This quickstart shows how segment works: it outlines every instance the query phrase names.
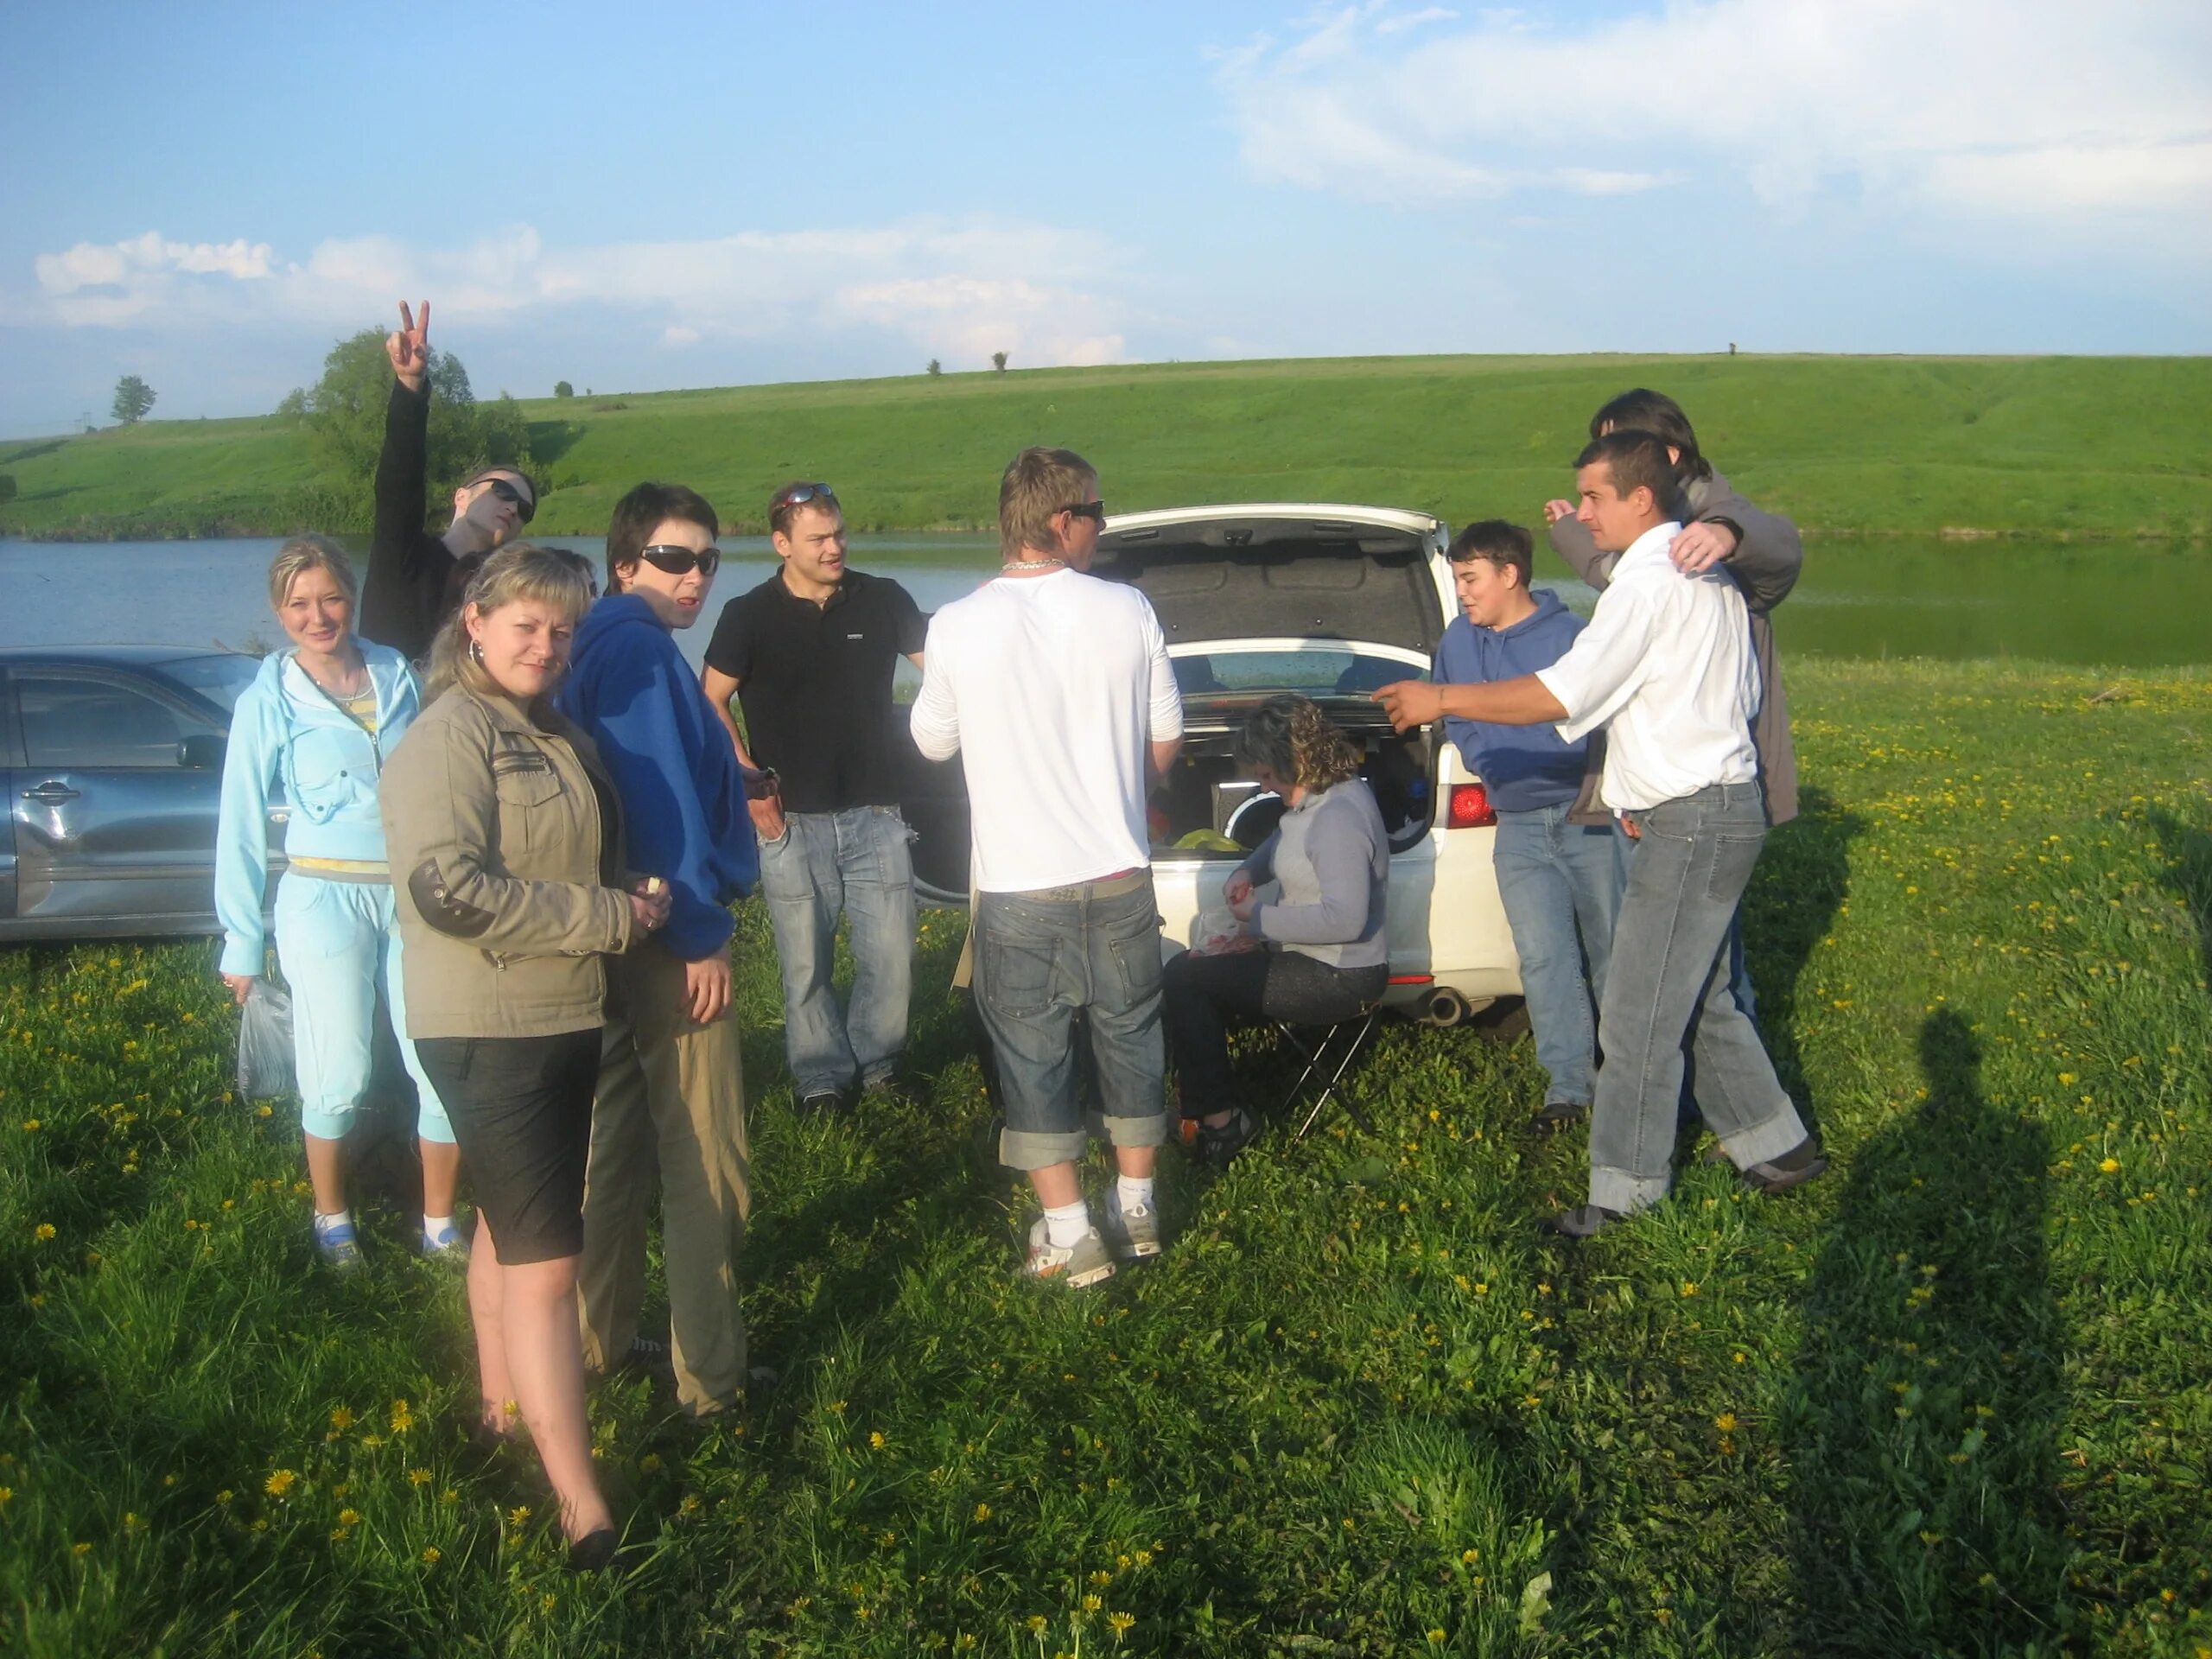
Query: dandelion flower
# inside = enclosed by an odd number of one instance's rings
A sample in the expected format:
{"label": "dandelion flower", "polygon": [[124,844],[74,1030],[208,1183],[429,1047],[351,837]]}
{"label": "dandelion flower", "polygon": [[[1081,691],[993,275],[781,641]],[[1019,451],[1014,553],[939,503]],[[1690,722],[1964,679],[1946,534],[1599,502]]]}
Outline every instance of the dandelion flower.
{"label": "dandelion flower", "polygon": [[389,1414],[389,1425],[394,1433],[405,1433],[412,1428],[415,1421],[410,1404],[406,1399],[400,1398],[393,1400]]}
{"label": "dandelion flower", "polygon": [[2107,1157],[2101,1161],[2098,1166],[2101,1172],[2107,1174],[2117,1173],[2120,1168],[2120,1161],[2116,1158]]}
{"label": "dandelion flower", "polygon": [[270,1497],[282,1500],[287,1497],[297,1482],[298,1478],[296,1472],[287,1468],[278,1468],[264,1482],[264,1491]]}
{"label": "dandelion flower", "polygon": [[1124,1637],[1135,1623],[1135,1616],[1124,1611],[1116,1611],[1109,1614],[1107,1621],[1116,1638]]}
{"label": "dandelion flower", "polygon": [[871,1449],[880,1451],[885,1448],[887,1444],[887,1437],[880,1431],[872,1431],[869,1436],[869,1443]]}
{"label": "dandelion flower", "polygon": [[349,1408],[341,1405],[330,1411],[328,1421],[332,1430],[341,1434],[350,1428],[354,1421],[354,1415]]}
{"label": "dandelion flower", "polygon": [[419,1558],[425,1566],[434,1566],[442,1560],[442,1551],[435,1546],[425,1547]]}
{"label": "dandelion flower", "polygon": [[34,1236],[35,1240],[41,1243],[50,1241],[56,1236],[57,1230],[51,1223],[40,1223],[34,1228]]}
{"label": "dandelion flower", "polygon": [[418,1487],[427,1484],[432,1478],[432,1472],[427,1468],[416,1467],[408,1471],[408,1478],[410,1484]]}
{"label": "dandelion flower", "polygon": [[1733,1432],[1737,1426],[1737,1420],[1732,1412],[1724,1412],[1713,1419],[1714,1426],[1724,1433]]}
{"label": "dandelion flower", "polygon": [[1083,1611],[1087,1613],[1096,1612],[1103,1606],[1102,1599],[1095,1594],[1087,1594],[1083,1598],[1082,1605]]}
{"label": "dandelion flower", "polygon": [[72,1544],[72,1554],[80,1558],[90,1554],[92,1547],[89,1542],[80,1541]]}

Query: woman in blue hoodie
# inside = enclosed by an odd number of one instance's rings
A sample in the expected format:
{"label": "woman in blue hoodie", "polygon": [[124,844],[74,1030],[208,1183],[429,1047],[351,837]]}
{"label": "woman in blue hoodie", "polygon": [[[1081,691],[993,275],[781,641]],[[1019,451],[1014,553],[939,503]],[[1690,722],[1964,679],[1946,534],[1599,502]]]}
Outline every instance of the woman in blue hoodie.
{"label": "woman in blue hoodie", "polygon": [[270,569],[270,600],[292,646],[270,654],[235,709],[226,759],[216,850],[215,909],[225,936],[219,970],[241,1006],[267,963],[264,909],[268,864],[267,827],[273,790],[289,805],[284,839],[288,867],[278,885],[273,912],[279,962],[292,992],[296,1061],[320,1256],[342,1273],[361,1262],[357,1231],[346,1200],[341,1143],[369,1085],[378,988],[381,986],[419,1096],[425,1253],[463,1257],[467,1247],[451,1217],[460,1158],[448,1116],[405,1035],[399,933],[377,794],[384,760],[420,710],[419,684],[398,652],[357,639],[353,626],[359,589],[345,553],[325,537],[304,536],[285,543]]}

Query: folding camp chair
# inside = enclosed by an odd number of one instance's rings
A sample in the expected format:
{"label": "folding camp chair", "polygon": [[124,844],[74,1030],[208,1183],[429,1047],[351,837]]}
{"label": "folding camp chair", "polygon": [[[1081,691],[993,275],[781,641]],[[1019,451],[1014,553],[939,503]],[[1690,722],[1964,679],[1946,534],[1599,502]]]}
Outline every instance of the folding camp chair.
{"label": "folding camp chair", "polygon": [[[1282,1103],[1285,1114],[1294,1109],[1309,1085],[1325,1071],[1327,1077],[1293,1139],[1303,1139],[1338,1090],[1351,1065],[1368,1044],[1382,1015],[1382,1004],[1378,997],[1346,1019],[1325,1027],[1301,1027],[1279,1022],[1279,1033],[1305,1058],[1305,1067]],[[1344,1110],[1363,1132],[1372,1135],[1376,1132],[1371,1122],[1347,1097],[1339,1100]]]}

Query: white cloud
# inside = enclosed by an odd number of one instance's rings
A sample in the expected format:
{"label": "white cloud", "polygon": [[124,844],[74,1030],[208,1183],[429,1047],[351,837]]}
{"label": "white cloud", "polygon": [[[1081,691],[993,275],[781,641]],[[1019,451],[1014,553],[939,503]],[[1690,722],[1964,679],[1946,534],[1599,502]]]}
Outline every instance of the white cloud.
{"label": "white cloud", "polygon": [[480,327],[540,321],[567,308],[607,307],[656,323],[664,346],[683,348],[709,340],[762,340],[836,328],[875,328],[963,364],[1003,349],[1025,365],[1116,361],[1123,354],[1120,304],[1093,290],[1127,257],[1104,238],[1049,226],[988,219],[927,220],[883,227],[737,234],[685,242],[551,246],[531,226],[512,226],[459,247],[420,247],[380,234],[325,240],[299,259],[277,260],[267,244],[179,245],[154,233],[107,245],[83,245],[36,259],[37,293],[6,302],[10,321],[68,327],[165,327],[201,321],[302,321],[346,327],[390,320],[399,298],[431,298],[439,322]]}
{"label": "white cloud", "polygon": [[[2047,228],[2101,213],[2193,219],[2199,238],[2212,223],[2212,10],[2199,0],[2141,0],[2105,8],[2052,0],[1674,0],[1662,8],[1571,24],[1536,23],[1520,13],[1484,13],[1461,28],[1371,3],[1311,16],[1286,46],[1264,38],[1215,56],[1216,75],[1230,97],[1246,165],[1261,177],[1371,200],[1412,206],[1551,188],[1604,195],[1678,184],[1694,173],[1747,187],[1771,208],[1798,212],[1835,182],[1855,188],[1872,207],[1941,222],[1960,217]],[[1416,40],[1402,39],[1415,19],[1428,26]]]}

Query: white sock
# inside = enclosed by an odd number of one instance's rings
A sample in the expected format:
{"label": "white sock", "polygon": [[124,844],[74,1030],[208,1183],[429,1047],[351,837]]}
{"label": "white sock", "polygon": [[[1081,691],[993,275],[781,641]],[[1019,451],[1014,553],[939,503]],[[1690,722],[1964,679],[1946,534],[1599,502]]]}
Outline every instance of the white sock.
{"label": "white sock", "polygon": [[425,1213],[422,1219],[423,1234],[426,1243],[435,1245],[442,1233],[454,1225],[452,1215],[433,1216]]}
{"label": "white sock", "polygon": [[349,1209],[327,1214],[318,1211],[314,1214],[314,1228],[318,1236],[325,1235],[335,1230],[352,1225],[353,1218]]}
{"label": "white sock", "polygon": [[1147,1209],[1152,1205],[1154,1184],[1154,1177],[1137,1178],[1124,1174],[1118,1176],[1116,1186],[1119,1207],[1123,1215],[1141,1208]]}
{"label": "white sock", "polygon": [[1068,1205],[1046,1208],[1043,1212],[1051,1246],[1056,1249],[1070,1249],[1082,1242],[1091,1230],[1086,1201],[1079,1198]]}

